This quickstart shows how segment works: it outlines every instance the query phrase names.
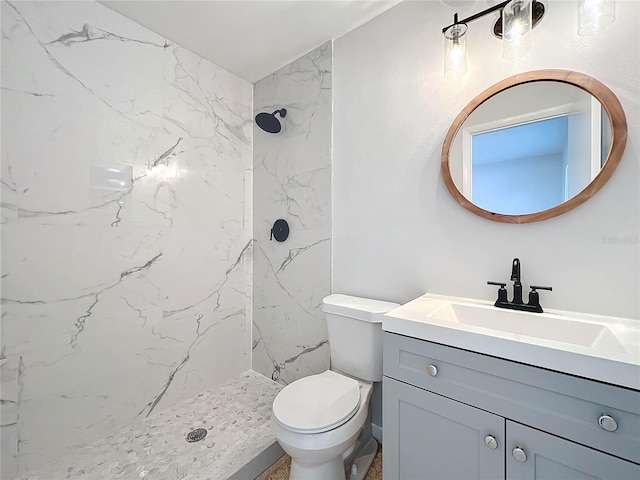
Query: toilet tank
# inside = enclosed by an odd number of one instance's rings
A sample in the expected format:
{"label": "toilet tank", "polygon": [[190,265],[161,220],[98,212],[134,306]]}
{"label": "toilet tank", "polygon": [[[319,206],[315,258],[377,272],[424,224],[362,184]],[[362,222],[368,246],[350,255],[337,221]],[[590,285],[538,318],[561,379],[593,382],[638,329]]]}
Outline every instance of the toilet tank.
{"label": "toilet tank", "polygon": [[323,298],[323,309],[327,322],[331,362],[331,369],[336,370],[366,381],[377,382],[382,380],[382,318],[385,313],[400,306],[400,304],[339,294],[333,294]]}

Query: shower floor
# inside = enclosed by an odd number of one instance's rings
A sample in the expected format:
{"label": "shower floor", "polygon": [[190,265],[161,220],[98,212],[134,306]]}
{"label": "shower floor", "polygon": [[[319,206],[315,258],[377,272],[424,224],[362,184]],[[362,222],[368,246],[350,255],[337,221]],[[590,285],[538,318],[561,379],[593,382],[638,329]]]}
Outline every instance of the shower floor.
{"label": "shower floor", "polygon": [[[199,394],[195,397],[151,416],[121,430],[117,433],[78,450],[77,453],[19,478],[25,480],[78,479],[105,480],[111,479],[196,480],[242,480],[253,479],[277,460],[284,453],[271,433],[269,427],[272,402],[282,386],[253,371],[249,371],[211,391]],[[194,443],[186,442],[187,435],[197,428],[205,428],[208,433],[203,439]]]}

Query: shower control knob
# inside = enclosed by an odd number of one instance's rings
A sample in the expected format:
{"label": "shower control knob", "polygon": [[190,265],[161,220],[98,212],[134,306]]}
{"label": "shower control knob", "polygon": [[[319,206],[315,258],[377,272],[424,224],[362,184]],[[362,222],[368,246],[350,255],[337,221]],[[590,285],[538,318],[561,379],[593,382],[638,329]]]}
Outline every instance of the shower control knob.
{"label": "shower control knob", "polygon": [[490,449],[494,450],[498,447],[498,443],[495,437],[491,435],[487,435],[486,437],[485,435],[484,441],[485,445]]}
{"label": "shower control knob", "polygon": [[279,219],[274,222],[271,232],[270,240],[274,239],[279,242],[284,242],[288,238],[289,234],[289,226],[286,220],[282,219]]}
{"label": "shower control knob", "polygon": [[512,451],[512,455],[515,460],[521,463],[525,463],[527,459],[527,457],[526,452],[520,447],[516,446]]}
{"label": "shower control knob", "polygon": [[434,377],[437,375],[438,371],[437,367],[435,365],[431,364],[429,364],[426,369],[429,376]]}
{"label": "shower control knob", "polygon": [[613,417],[608,414],[603,414],[598,418],[598,422],[602,429],[610,432],[614,432],[618,429],[618,425],[616,421]]}

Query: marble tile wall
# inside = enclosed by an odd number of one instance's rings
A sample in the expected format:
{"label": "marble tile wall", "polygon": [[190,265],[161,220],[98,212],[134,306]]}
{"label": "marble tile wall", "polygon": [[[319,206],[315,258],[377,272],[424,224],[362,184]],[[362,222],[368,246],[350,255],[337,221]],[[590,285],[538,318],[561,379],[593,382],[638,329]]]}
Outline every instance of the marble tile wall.
{"label": "marble tile wall", "polygon": [[[322,298],[330,293],[331,187],[331,147],[332,143],[331,120],[331,44],[328,43],[254,84],[254,113],[288,109],[280,134],[269,134],[254,126],[254,211],[253,342],[253,369],[285,385],[299,378],[326,370],[329,366],[329,354],[326,325],[321,308]],[[291,235],[285,242],[270,241],[270,228],[279,217],[288,221]]]}
{"label": "marble tile wall", "polygon": [[[11,478],[118,430],[137,420],[235,376],[251,367],[251,267],[252,85],[94,2],[8,2],[2,2],[2,150],[1,154],[2,280],[2,478]],[[328,248],[327,235],[300,246]],[[291,119],[300,118],[294,106]]]}

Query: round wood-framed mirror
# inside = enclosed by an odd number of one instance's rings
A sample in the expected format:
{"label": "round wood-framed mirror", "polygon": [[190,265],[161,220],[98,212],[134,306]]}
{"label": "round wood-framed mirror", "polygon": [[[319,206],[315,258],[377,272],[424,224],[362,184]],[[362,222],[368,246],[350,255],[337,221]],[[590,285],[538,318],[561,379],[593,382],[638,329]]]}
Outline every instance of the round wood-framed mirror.
{"label": "round wood-framed mirror", "polygon": [[608,180],[620,161],[626,144],[627,126],[623,109],[615,94],[601,82],[585,74],[563,70],[539,70],[512,76],[490,87],[473,99],[456,117],[445,137],[441,159],[441,168],[445,185],[460,205],[483,218],[504,223],[529,223],[551,218],[571,210],[591,198]]}

